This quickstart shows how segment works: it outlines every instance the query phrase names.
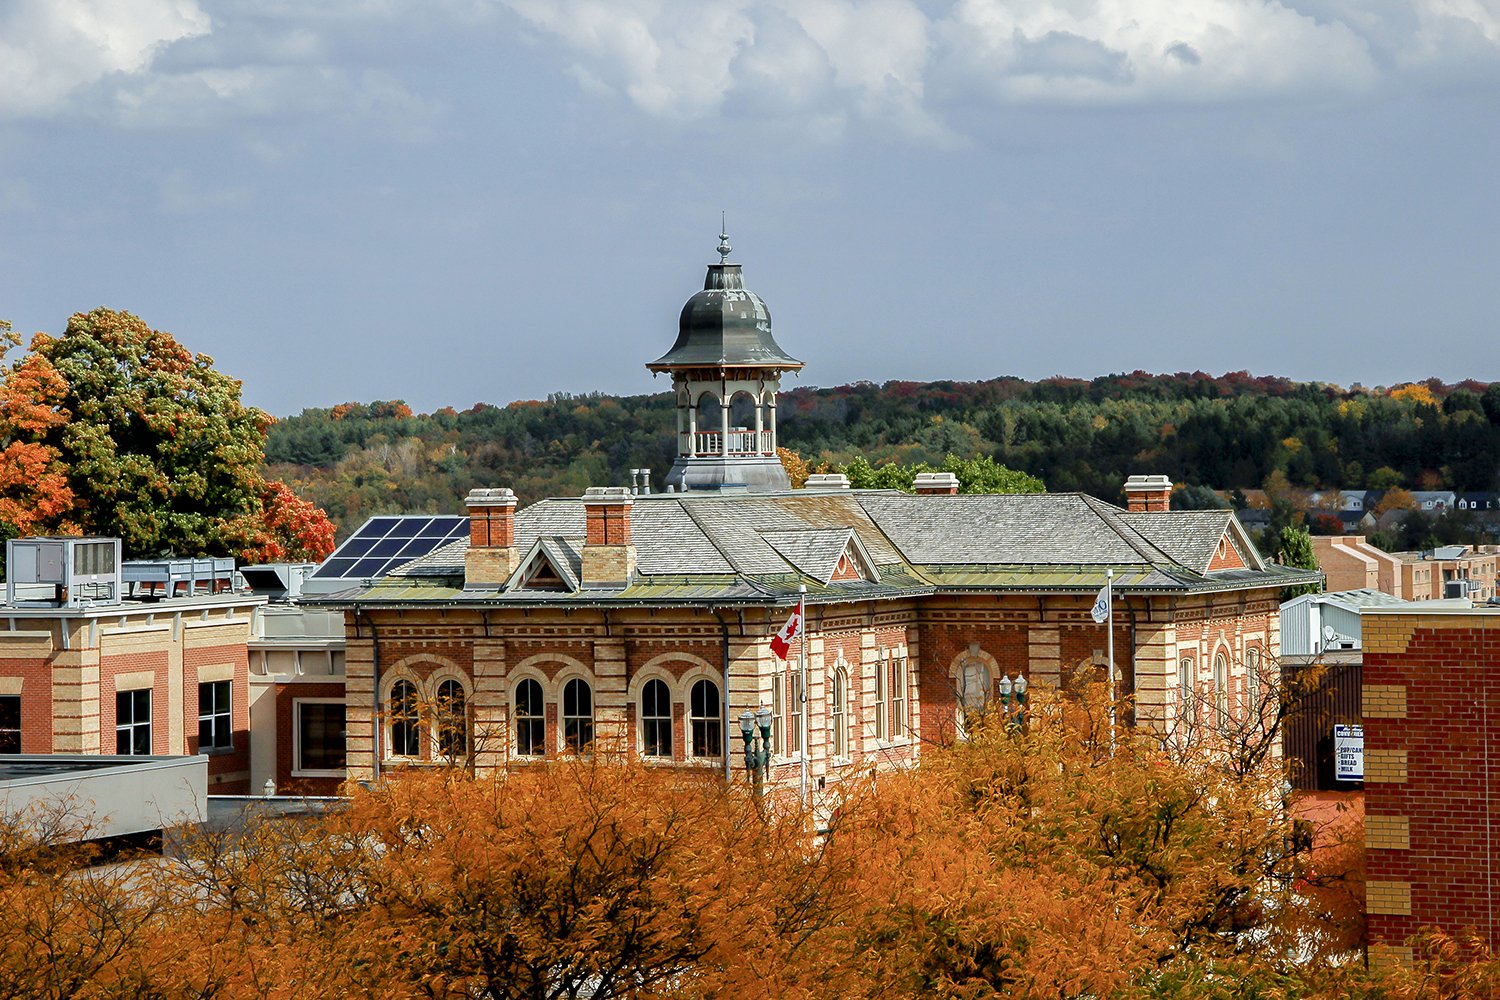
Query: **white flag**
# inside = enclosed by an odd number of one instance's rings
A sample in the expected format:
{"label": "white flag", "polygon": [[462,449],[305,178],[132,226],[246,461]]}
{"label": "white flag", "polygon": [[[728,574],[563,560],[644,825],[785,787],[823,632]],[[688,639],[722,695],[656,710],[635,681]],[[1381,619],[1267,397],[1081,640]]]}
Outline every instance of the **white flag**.
{"label": "white flag", "polygon": [[1091,617],[1095,623],[1104,623],[1110,617],[1110,587],[1107,583],[1099,592],[1091,609]]}

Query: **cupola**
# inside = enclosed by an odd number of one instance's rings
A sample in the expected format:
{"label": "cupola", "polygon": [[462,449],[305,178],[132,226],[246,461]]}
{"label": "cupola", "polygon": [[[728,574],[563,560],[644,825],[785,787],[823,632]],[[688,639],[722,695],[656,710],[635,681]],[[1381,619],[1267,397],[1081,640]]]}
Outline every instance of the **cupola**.
{"label": "cupola", "polygon": [[654,373],[667,373],[672,377],[677,411],[677,456],[664,484],[678,490],[716,490],[728,486],[762,492],[790,489],[790,484],[777,456],[776,403],[781,373],[801,370],[803,363],[787,354],[772,337],[770,312],[763,300],[744,285],[742,266],[727,260],[732,250],[726,233],[720,233],[719,262],[708,264],[704,288],[689,299],[681,311],[677,339],[666,354],[645,366]]}

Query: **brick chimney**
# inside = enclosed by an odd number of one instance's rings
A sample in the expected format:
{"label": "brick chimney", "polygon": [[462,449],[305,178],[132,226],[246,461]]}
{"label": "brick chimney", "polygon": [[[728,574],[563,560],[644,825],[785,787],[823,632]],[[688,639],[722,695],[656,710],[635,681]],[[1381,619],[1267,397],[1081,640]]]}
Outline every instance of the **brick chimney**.
{"label": "brick chimney", "polygon": [[816,473],[808,476],[804,484],[804,489],[813,490],[847,490],[851,487],[847,476],[841,473]]}
{"label": "brick chimney", "polygon": [[582,554],[582,582],[584,586],[624,586],[633,577],[636,566],[636,550],[631,541],[631,514],[634,496],[627,487],[592,487],[586,490],[582,500],[585,511],[586,538]]}
{"label": "brick chimney", "polygon": [[924,472],[916,475],[914,482],[914,492],[919,495],[956,495],[959,491],[959,482],[955,474],[948,472]]}
{"label": "brick chimney", "polygon": [[1170,510],[1170,501],[1173,485],[1170,479],[1163,475],[1132,475],[1127,480],[1124,487],[1127,499],[1127,509],[1132,512],[1163,512]]}
{"label": "brick chimney", "polygon": [[465,559],[465,583],[467,587],[485,586],[494,587],[504,584],[516,568],[519,558],[515,543],[515,521],[516,497],[511,489],[472,489],[465,500],[470,520],[470,540]]}

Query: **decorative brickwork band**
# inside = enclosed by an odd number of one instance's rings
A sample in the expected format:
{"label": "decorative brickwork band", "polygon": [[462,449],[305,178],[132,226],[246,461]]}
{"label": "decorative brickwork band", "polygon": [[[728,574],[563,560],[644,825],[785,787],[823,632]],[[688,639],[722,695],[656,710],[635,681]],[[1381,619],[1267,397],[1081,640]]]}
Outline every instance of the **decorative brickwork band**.
{"label": "decorative brickwork band", "polygon": [[1407,715],[1407,688],[1403,685],[1375,685],[1365,684],[1362,689],[1362,714],[1364,718],[1404,719]]}
{"label": "decorative brickwork band", "polygon": [[1373,816],[1367,815],[1365,821],[1365,845],[1367,849],[1390,850],[1410,850],[1410,825],[1409,818],[1405,816]]}
{"label": "decorative brickwork band", "polygon": [[1407,779],[1407,751],[1403,749],[1396,750],[1388,749],[1365,749],[1365,781],[1376,783],[1404,783]]}
{"label": "decorative brickwork band", "polygon": [[1394,881],[1372,881],[1367,882],[1366,912],[1370,914],[1406,916],[1411,915],[1411,888],[1409,883]]}

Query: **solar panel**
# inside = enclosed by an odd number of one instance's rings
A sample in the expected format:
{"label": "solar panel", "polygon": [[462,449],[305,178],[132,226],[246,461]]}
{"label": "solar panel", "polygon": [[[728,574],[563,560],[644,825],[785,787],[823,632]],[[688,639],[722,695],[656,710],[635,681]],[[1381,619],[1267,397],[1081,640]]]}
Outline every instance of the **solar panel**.
{"label": "solar panel", "polygon": [[339,546],[312,574],[312,580],[351,580],[378,577],[454,541],[468,537],[470,520],[464,516],[409,515],[372,517]]}

